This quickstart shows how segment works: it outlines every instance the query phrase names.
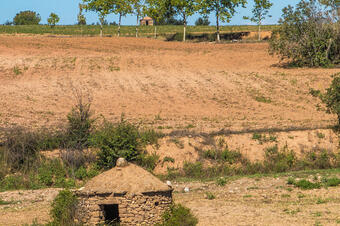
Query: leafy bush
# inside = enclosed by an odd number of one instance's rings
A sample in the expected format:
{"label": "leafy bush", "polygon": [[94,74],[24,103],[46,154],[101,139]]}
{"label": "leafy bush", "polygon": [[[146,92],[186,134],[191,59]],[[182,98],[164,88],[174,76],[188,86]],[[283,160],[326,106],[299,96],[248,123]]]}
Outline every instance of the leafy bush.
{"label": "leafy bush", "polygon": [[227,182],[226,178],[222,177],[221,177],[216,180],[216,184],[220,186],[225,186]]}
{"label": "leafy bush", "polygon": [[114,167],[117,159],[121,157],[126,159],[128,161],[136,161],[141,153],[141,145],[139,141],[139,132],[137,128],[133,125],[125,121],[121,121],[121,122],[117,124],[105,123],[104,127],[95,133],[91,138],[92,144],[96,147],[100,148],[100,151],[98,153],[98,164],[100,167],[108,169]]}
{"label": "leafy bush", "polygon": [[93,127],[95,121],[92,117],[93,113],[91,111],[91,99],[85,100],[83,94],[79,91],[76,90],[75,93],[77,103],[72,109],[70,113],[67,115],[68,123],[67,135],[68,139],[67,146],[68,148],[73,149],[81,150],[89,146],[89,140]]}
{"label": "leafy bush", "polygon": [[326,187],[334,187],[340,185],[340,179],[335,177],[331,178],[326,178],[324,182]]}
{"label": "leafy bush", "polygon": [[313,183],[307,180],[303,179],[301,180],[300,180],[294,183],[295,186],[304,190],[313,189],[317,189],[321,188],[321,184],[319,183]]}
{"label": "leafy bush", "polygon": [[40,15],[35,12],[31,11],[21,11],[20,13],[16,14],[16,15],[13,20],[14,25],[38,25],[41,20],[41,19]]}
{"label": "leafy bush", "polygon": [[137,160],[137,164],[150,171],[153,171],[156,167],[159,160],[159,155],[158,155],[155,153],[148,155],[147,153],[143,153],[139,155]]}
{"label": "leafy bush", "polygon": [[13,170],[27,170],[34,166],[36,162],[39,158],[39,142],[40,138],[38,133],[30,132],[23,128],[13,128],[6,134],[4,144],[5,160],[9,167]]}
{"label": "leafy bush", "polygon": [[206,194],[205,194],[207,199],[210,200],[212,200],[216,198],[214,194],[210,192],[206,192]]}
{"label": "leafy bush", "polygon": [[183,166],[183,170],[186,176],[196,178],[201,178],[204,174],[204,170],[203,166],[201,162],[191,163],[186,162]]}
{"label": "leafy bush", "polygon": [[334,18],[328,10],[320,5],[319,0],[303,0],[295,7],[289,6],[283,9],[283,18],[279,20],[280,27],[273,35],[270,41],[270,52],[273,54],[278,54],[282,59],[288,59],[294,65],[299,66],[322,67],[329,67],[340,63],[340,31],[337,24],[334,23]]}
{"label": "leafy bush", "polygon": [[4,179],[0,181],[0,191],[13,190],[17,190],[25,188],[25,184],[23,176],[19,175],[10,175],[4,178]]}
{"label": "leafy bush", "polygon": [[296,156],[294,152],[292,151],[288,151],[287,149],[283,149],[282,151],[279,150],[277,145],[270,147],[265,150],[265,155],[264,168],[265,166],[267,172],[286,172],[286,171],[294,168],[296,161]]}
{"label": "leafy bush", "polygon": [[191,213],[190,209],[187,208],[179,204],[175,204],[170,207],[170,209],[163,214],[163,221],[162,226],[194,226],[198,224],[198,219]]}
{"label": "leafy bush", "polygon": [[332,82],[329,88],[326,89],[326,93],[322,94],[321,92],[314,91],[314,93],[317,92],[317,96],[319,96],[322,102],[326,105],[327,111],[327,113],[332,114],[336,114],[338,119],[338,125],[340,125],[340,73],[339,73],[332,75],[333,79]]}
{"label": "leafy bush", "polygon": [[77,199],[76,197],[71,191],[67,190],[62,190],[64,191],[60,191],[56,198],[54,200],[52,204],[52,208],[50,212],[50,214],[53,220],[50,224],[51,225],[74,225],[75,208],[76,208],[77,203]]}

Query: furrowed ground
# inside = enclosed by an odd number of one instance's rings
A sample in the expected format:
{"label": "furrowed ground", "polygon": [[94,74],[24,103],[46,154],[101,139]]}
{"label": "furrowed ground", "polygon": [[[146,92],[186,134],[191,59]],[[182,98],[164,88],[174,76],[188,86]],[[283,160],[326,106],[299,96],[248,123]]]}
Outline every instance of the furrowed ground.
{"label": "furrowed ground", "polygon": [[314,107],[318,103],[309,93],[310,88],[323,89],[328,86],[331,80],[330,76],[339,69],[285,69],[279,66],[279,59],[269,55],[267,43],[253,44],[237,44],[185,43],[166,42],[147,39],[123,38],[53,38],[41,36],[0,36],[0,127],[7,128],[14,124],[38,127],[61,123],[74,102],[72,91],[72,87],[87,89],[93,98],[93,108],[97,115],[101,114],[110,120],[118,120],[123,112],[127,119],[157,128],[171,130],[192,127],[200,131],[214,131],[222,129],[230,129],[234,130],[266,128],[315,127],[333,125],[335,119]]}
{"label": "furrowed ground", "polygon": [[[111,121],[118,121],[123,113],[125,119],[162,132],[168,135],[159,140],[159,147],[148,147],[148,151],[157,153],[160,158],[155,173],[165,173],[167,166],[181,168],[185,161],[202,161],[208,165],[215,163],[200,158],[198,150],[213,150],[216,140],[221,138],[231,150],[238,150],[252,161],[263,160],[265,150],[273,146],[286,147],[300,154],[310,150],[318,151],[322,150],[333,151],[338,149],[338,135],[326,127],[335,125],[336,118],[317,108],[318,100],[310,95],[310,88],[324,90],[331,82],[331,76],[340,69],[296,69],[283,67],[278,58],[268,55],[268,43],[234,43],[226,44],[166,42],[158,40],[140,38],[56,37],[17,35],[1,35],[0,43],[0,133],[16,125],[34,128],[56,126],[66,123],[66,117],[75,103],[74,90],[81,89],[92,96],[92,108],[99,120],[102,116]],[[253,178],[226,178],[225,186],[219,186],[211,177],[209,182],[173,181],[175,201],[189,207],[198,218],[200,225],[324,225],[333,225],[340,222],[338,211],[339,200],[336,196],[340,186],[310,190],[304,190],[287,184],[288,176],[293,176],[298,179],[306,178],[317,183],[326,183],[328,178],[339,177],[339,171],[335,170]],[[31,222],[36,218],[40,224],[49,221],[48,211],[51,202],[59,190],[52,188],[47,190],[29,191],[8,191],[0,193],[0,225],[20,225]],[[189,193],[182,192],[185,186],[191,187]],[[173,158],[173,162],[164,163],[165,158]]]}

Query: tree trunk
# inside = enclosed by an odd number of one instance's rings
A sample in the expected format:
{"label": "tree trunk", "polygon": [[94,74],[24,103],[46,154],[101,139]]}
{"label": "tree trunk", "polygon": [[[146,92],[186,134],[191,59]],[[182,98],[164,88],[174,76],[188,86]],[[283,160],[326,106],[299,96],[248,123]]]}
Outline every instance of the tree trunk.
{"label": "tree trunk", "polygon": [[139,19],[139,15],[137,15],[137,19],[136,28],[136,38],[138,38],[138,31]]}
{"label": "tree trunk", "polygon": [[183,30],[184,28],[183,33],[183,42],[187,41],[186,40],[186,27],[187,25],[186,16],[184,13],[183,19],[184,23],[184,27]]}
{"label": "tree trunk", "polygon": [[220,40],[220,32],[219,19],[219,15],[217,11],[216,13],[216,22],[217,36],[217,41],[219,44]]}
{"label": "tree trunk", "polygon": [[100,28],[100,37],[103,37],[103,23],[101,21]]}
{"label": "tree trunk", "polygon": [[157,26],[155,24],[154,29],[154,38],[157,39]]}
{"label": "tree trunk", "polygon": [[262,16],[260,15],[258,23],[258,41],[261,41],[261,28],[262,20]]}
{"label": "tree trunk", "polygon": [[118,37],[120,37],[121,21],[122,16],[123,15],[119,14],[119,18],[118,31]]}

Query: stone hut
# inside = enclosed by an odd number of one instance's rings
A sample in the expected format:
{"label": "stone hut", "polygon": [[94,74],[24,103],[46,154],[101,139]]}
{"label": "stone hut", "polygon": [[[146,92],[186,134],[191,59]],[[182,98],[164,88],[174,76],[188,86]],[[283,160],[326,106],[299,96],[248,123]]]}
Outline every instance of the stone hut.
{"label": "stone hut", "polygon": [[165,184],[148,172],[136,165],[126,163],[126,166],[118,166],[97,176],[90,181],[82,188],[75,192],[79,200],[76,212],[76,218],[78,222],[87,225],[95,225],[105,223],[119,223],[122,225],[153,225],[161,222],[162,214],[168,209],[172,202],[172,188]]}
{"label": "stone hut", "polygon": [[153,20],[151,17],[144,17],[144,18],[140,20],[140,25],[145,26],[153,26],[154,25],[154,21]]}

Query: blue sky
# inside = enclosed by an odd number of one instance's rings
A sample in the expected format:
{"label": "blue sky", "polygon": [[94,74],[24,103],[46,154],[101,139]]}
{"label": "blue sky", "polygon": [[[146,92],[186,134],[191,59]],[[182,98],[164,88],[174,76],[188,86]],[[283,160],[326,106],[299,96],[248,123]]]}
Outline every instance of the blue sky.
{"label": "blue sky", "polygon": [[[32,10],[38,12],[41,16],[42,20],[41,23],[46,24],[47,19],[50,13],[53,12],[59,15],[60,19],[59,24],[75,24],[77,20],[78,8],[78,4],[82,2],[82,0],[0,0],[2,3],[0,9],[0,24],[4,24],[7,20],[12,21],[17,12],[27,10]],[[300,0],[271,0],[275,3],[271,11],[272,18],[268,18],[263,24],[276,24],[282,13],[282,8],[290,4],[294,5]],[[251,12],[252,4],[253,0],[248,0],[249,3],[246,8],[240,8],[237,13],[232,20],[230,24],[233,25],[239,25],[252,24],[248,21],[242,20],[243,16],[250,16]],[[87,19],[87,23],[90,24],[98,21],[96,13],[87,12],[85,15]],[[136,25],[136,18],[133,16],[128,16],[125,18],[123,18],[122,25]],[[193,25],[195,21],[200,15],[196,15],[189,18],[189,24]],[[117,16],[111,15],[107,17],[108,22],[117,21]],[[216,24],[213,15],[211,15],[211,20],[212,25]]]}

